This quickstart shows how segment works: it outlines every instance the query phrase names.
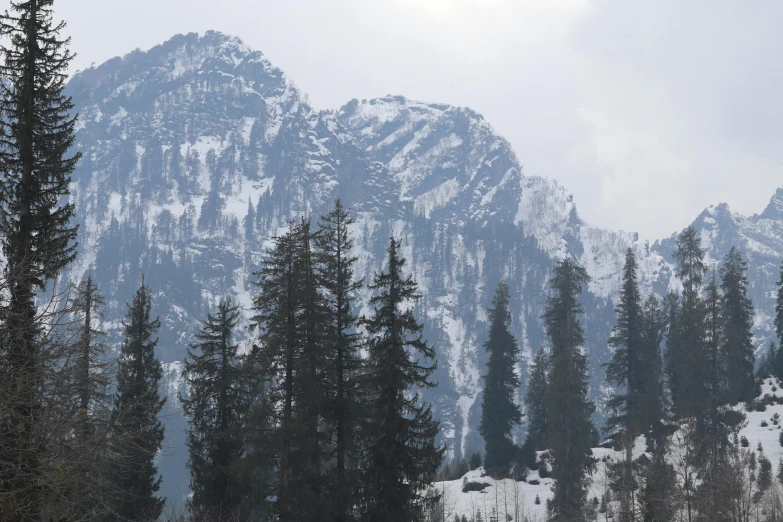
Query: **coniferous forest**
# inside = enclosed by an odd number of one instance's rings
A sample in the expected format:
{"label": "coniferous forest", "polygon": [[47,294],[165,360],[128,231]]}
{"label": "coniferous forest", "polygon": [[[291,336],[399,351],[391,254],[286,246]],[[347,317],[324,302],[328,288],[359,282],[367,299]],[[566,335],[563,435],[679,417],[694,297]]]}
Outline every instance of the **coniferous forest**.
{"label": "coniferous forest", "polygon": [[[0,238],[3,268],[0,284],[0,522],[159,521],[174,522],[301,521],[366,522],[783,522],[783,303],[783,262],[773,281],[774,318],[758,313],[751,298],[748,262],[739,245],[727,244],[721,260],[710,257],[698,230],[689,226],[671,241],[672,275],[664,293],[645,282],[638,249],[625,250],[603,345],[610,357],[596,369],[588,352],[592,321],[602,307],[588,292],[593,277],[575,255],[561,255],[537,275],[545,285],[535,322],[543,341],[531,347],[534,330],[517,328],[519,303],[531,287],[512,270],[498,271],[481,327],[476,420],[479,444],[465,436],[459,445],[454,422],[441,419],[444,398],[458,388],[444,366],[452,363],[429,336],[445,318],[431,312],[424,295],[434,285],[446,285],[434,269],[420,282],[405,232],[391,226],[382,239],[383,258],[368,270],[357,242],[369,227],[342,198],[331,198],[322,216],[308,208],[290,208],[262,249],[242,303],[235,285],[213,294],[192,331],[182,332],[188,350],[177,372],[185,387],[171,390],[161,341],[171,319],[157,310],[172,282],[126,268],[121,282],[134,288],[131,299],[118,305],[98,281],[103,258],[124,255],[102,245],[80,244],[78,184],[71,178],[79,165],[92,161],[75,140],[79,118],[66,88],[72,54],[51,0],[14,0],[0,19]],[[234,155],[218,158],[212,150],[206,156],[209,191],[176,220],[168,209],[157,215],[155,238],[221,233],[251,244],[274,202],[268,198],[249,203],[243,227],[224,216],[225,172],[237,173]],[[139,160],[150,199],[166,189],[166,179],[151,179],[165,162],[183,202],[198,192],[199,152],[183,156],[179,148],[147,147]],[[187,452],[188,494],[180,499],[162,495],[161,457],[173,450]],[[188,279],[194,260],[167,252],[145,266],[172,265],[179,291],[192,301]],[[186,419],[183,448],[166,448],[167,408],[174,401]],[[760,341],[757,322],[773,323],[777,339]],[[152,242],[141,217],[133,240]],[[478,286],[465,285],[463,298],[477,302]],[[111,307],[124,311],[119,322],[105,319]],[[259,132],[252,129],[248,139],[261,151]],[[454,249],[432,233],[434,248]],[[112,217],[111,233],[120,236],[119,223]],[[602,380],[597,394],[591,383],[597,373]],[[534,239],[525,247],[543,253]],[[75,266],[88,267],[73,280]],[[367,190],[382,190],[376,178]],[[237,152],[242,163],[256,161]],[[519,265],[533,262],[520,254]]]}

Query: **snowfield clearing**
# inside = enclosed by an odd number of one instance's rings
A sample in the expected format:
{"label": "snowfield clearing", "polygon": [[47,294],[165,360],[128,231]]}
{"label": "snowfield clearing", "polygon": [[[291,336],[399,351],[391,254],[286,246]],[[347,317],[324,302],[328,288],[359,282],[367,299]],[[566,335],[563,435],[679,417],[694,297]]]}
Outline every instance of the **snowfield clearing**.
{"label": "snowfield clearing", "polygon": [[[469,521],[480,515],[483,521],[544,522],[547,518],[547,500],[552,498],[552,478],[541,478],[538,471],[529,471],[524,481],[516,481],[512,479],[496,480],[484,474],[484,467],[467,472],[460,480],[439,482],[432,485],[439,495],[444,490],[444,510],[447,522],[453,522],[455,515],[465,515]],[[735,410],[744,412],[745,418],[744,425],[737,435],[739,440],[747,439],[747,450],[757,452],[759,444],[775,470],[783,454],[783,447],[780,442],[781,428],[783,421],[783,404],[767,405],[765,411],[746,411],[744,403],[734,406]],[[596,468],[591,477],[588,498],[601,500],[609,488],[607,473],[607,464],[622,458],[621,452],[601,447],[592,449],[594,458],[598,460]],[[677,470],[679,455],[683,454],[682,440],[684,435],[683,430],[678,430],[672,437],[668,460]],[[765,378],[761,386],[760,398],[767,396],[783,399],[783,389],[777,379]],[[644,436],[638,438],[632,455],[637,458],[646,452]]]}

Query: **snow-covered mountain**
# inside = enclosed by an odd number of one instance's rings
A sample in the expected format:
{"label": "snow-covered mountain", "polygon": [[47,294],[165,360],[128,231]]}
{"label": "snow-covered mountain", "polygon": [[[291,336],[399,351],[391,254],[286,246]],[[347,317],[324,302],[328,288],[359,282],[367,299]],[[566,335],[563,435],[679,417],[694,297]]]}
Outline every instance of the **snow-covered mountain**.
{"label": "snow-covered mountain", "polygon": [[[508,144],[480,115],[467,108],[415,102],[399,96],[351,101],[337,111],[318,111],[309,106],[284,73],[236,38],[210,32],[177,36],[147,52],[137,51],[76,74],[67,86],[80,114],[76,145],[85,154],[73,178],[72,197],[77,204],[81,254],[69,277],[75,279],[92,270],[108,300],[107,327],[116,338],[126,305],[144,275],[155,292],[154,309],[163,321],[158,352],[167,369],[170,396],[167,438],[161,461],[165,494],[176,497],[187,491],[183,421],[175,396],[181,388],[181,362],[198,322],[222,295],[232,294],[248,308],[254,276],[273,236],[282,230],[288,220],[304,215],[318,218],[338,196],[352,208],[360,276],[369,277],[382,266],[389,235],[399,236],[424,296],[417,311],[438,354],[437,389],[426,391],[443,423],[442,438],[454,458],[484,446],[476,431],[485,358],[486,311],[497,283],[505,277],[512,289],[513,328],[525,353],[519,369],[525,375],[528,358],[546,343],[540,319],[547,296],[546,282],[554,262],[568,255],[579,259],[593,278],[584,296],[586,333],[593,394],[600,406],[604,399],[602,363],[608,360],[607,336],[614,321],[613,304],[626,247],[638,251],[645,287],[660,294],[676,286],[670,262],[675,236],[649,245],[634,234],[592,228],[580,219],[572,196],[553,180],[527,175]],[[731,244],[739,245],[749,260],[759,342],[770,336],[774,286],[783,252],[783,188],[759,216],[745,217],[731,213],[726,205],[708,208],[695,221],[713,260],[720,260]]]}

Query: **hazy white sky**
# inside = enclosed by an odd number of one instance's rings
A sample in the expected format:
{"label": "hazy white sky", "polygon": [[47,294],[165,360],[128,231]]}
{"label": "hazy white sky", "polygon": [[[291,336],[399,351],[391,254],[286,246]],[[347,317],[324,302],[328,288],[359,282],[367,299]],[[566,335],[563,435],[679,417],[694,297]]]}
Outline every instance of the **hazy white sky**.
{"label": "hazy white sky", "polygon": [[527,174],[553,177],[574,193],[581,216],[591,224],[640,232],[650,238],[666,236],[689,223],[706,205],[726,201],[736,211],[750,214],[761,211],[783,179],[783,40],[780,36],[783,2],[776,0],[629,1],[613,0],[57,0],[54,10],[68,22],[79,69],[138,48],[147,49],[178,33],[214,29],[239,36],[285,71],[318,108],[336,108],[351,99],[401,94],[414,99],[468,106],[480,112],[511,142]]}

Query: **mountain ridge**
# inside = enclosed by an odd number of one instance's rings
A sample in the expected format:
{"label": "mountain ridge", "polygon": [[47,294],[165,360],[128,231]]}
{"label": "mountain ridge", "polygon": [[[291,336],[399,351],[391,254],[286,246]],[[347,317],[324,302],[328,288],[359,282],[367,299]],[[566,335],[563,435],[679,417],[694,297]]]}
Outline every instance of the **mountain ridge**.
{"label": "mountain ridge", "polygon": [[[340,197],[353,209],[358,277],[370,277],[382,264],[389,234],[403,238],[403,252],[425,296],[416,309],[426,324],[425,335],[437,348],[439,389],[425,391],[443,424],[442,439],[454,459],[483,446],[477,433],[486,331],[486,310],[498,281],[508,279],[512,289],[513,330],[524,353],[518,369],[525,376],[529,357],[547,344],[540,318],[546,302],[548,273],[556,261],[568,255],[581,261],[593,278],[583,298],[592,397],[602,406],[607,394],[601,366],[611,354],[605,343],[614,320],[613,304],[626,247],[636,249],[643,288],[661,295],[677,287],[671,256],[675,235],[650,243],[633,233],[591,227],[579,217],[574,197],[553,179],[527,175],[511,147],[482,116],[471,109],[413,101],[400,96],[350,101],[336,110],[313,110],[283,71],[236,38],[212,31],[179,35],[147,51],[138,51],[75,74],[67,86],[80,115],[75,146],[85,154],[73,176],[72,198],[76,203],[82,253],[68,276],[75,281],[89,270],[107,295],[107,328],[116,343],[125,305],[143,275],[156,292],[154,305],[163,320],[158,356],[166,363],[169,396],[184,390],[179,373],[186,345],[206,312],[223,294],[232,294],[245,309],[249,308],[254,277],[274,236],[299,214],[314,218],[328,210],[334,198]],[[764,343],[771,336],[770,294],[783,253],[783,189],[778,190],[763,213],[749,217],[731,213],[726,204],[708,208],[694,221],[713,260],[719,260],[731,242],[737,243],[750,262],[751,296],[757,303],[757,342]],[[180,497],[187,492],[182,415],[172,406],[167,449],[161,460],[166,495]],[[358,304],[365,310],[370,294],[363,290]]]}

